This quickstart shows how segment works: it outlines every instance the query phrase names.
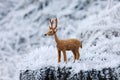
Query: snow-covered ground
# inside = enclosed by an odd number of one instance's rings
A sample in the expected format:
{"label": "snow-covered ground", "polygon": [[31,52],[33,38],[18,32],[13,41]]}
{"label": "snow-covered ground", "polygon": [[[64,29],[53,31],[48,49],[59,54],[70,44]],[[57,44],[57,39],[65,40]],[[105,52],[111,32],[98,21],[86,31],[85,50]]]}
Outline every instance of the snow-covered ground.
{"label": "snow-covered ground", "polygon": [[[12,4],[14,4],[14,6],[10,7],[6,5],[7,6],[4,5],[9,3],[9,1],[4,2],[4,0],[0,2],[0,6],[1,6],[8,9],[7,10],[1,9],[0,13],[3,12],[7,14],[4,16],[0,15],[0,80],[18,80],[19,76],[20,70],[31,69],[38,69],[45,66],[59,66],[63,67],[64,66],[69,67],[69,66],[73,67],[73,71],[76,72],[82,69],[83,70],[88,70],[93,68],[97,69],[101,69],[105,67],[115,67],[119,65],[120,65],[120,48],[119,50],[120,44],[120,3],[116,0],[112,2],[112,4],[108,3],[108,1],[100,0],[102,1],[90,0],[65,0],[25,0],[27,1],[21,0],[18,2],[15,0],[11,0]],[[80,51],[81,55],[81,60],[77,61],[73,64],[73,56],[71,52],[67,52],[67,54],[68,64],[64,64],[62,56],[62,61],[59,65],[57,62],[57,52],[55,42],[53,37],[44,37],[43,35],[48,29],[49,22],[49,18],[53,18],[57,17],[58,19],[58,30],[57,34],[59,37],[61,39],[76,38],[82,41],[83,47]]]}

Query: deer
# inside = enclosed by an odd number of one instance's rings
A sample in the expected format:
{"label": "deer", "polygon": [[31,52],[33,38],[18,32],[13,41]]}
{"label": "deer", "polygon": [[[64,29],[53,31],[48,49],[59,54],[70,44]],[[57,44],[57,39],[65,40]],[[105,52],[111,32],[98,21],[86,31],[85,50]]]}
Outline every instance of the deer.
{"label": "deer", "polygon": [[[63,52],[64,60],[65,63],[67,63],[66,52],[67,51],[72,51],[72,52],[74,56],[74,61],[72,62],[75,62],[75,60],[79,60],[80,58],[79,48],[82,48],[82,44],[79,40],[75,39],[74,39],[60,40],[57,35],[56,33],[58,29],[57,28],[58,24],[58,20],[56,17],[54,20],[50,19],[50,23],[48,32],[43,35],[48,36],[54,36],[55,40],[57,44],[56,48],[57,46],[58,56],[58,63],[62,62],[61,61],[61,50]],[[55,22],[54,28],[53,26],[53,22]]]}

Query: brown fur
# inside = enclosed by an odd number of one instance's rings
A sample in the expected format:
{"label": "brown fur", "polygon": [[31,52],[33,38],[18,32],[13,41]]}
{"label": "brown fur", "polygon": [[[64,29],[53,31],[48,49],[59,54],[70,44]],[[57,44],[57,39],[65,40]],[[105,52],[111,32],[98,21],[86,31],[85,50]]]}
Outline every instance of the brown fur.
{"label": "brown fur", "polygon": [[79,51],[79,47],[83,48],[82,47],[82,45],[80,41],[76,39],[60,40],[59,40],[56,34],[57,28],[57,22],[58,22],[57,18],[55,19],[56,25],[55,23],[55,28],[53,28],[53,20],[50,20],[50,24],[49,29],[50,27],[49,31],[45,34],[45,36],[49,35],[48,36],[52,35],[50,36],[54,35],[55,40],[57,44],[58,56],[58,64],[60,62],[61,56],[61,50],[63,52],[64,58],[64,62],[68,63],[67,62],[66,55],[66,51],[69,50],[71,50],[73,52],[74,56],[74,63],[77,58],[77,61],[80,57]]}

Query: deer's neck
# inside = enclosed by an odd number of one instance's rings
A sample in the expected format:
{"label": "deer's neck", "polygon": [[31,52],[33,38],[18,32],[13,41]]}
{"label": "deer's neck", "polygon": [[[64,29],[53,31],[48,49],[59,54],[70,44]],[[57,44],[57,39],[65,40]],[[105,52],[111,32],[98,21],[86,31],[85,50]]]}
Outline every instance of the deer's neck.
{"label": "deer's neck", "polygon": [[55,32],[54,37],[57,44],[58,44],[59,40]]}

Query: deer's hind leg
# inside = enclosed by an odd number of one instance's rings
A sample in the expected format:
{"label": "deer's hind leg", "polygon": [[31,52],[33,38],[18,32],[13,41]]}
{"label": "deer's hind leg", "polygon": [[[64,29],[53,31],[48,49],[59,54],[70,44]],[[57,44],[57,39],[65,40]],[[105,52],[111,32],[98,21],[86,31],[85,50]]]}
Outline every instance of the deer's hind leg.
{"label": "deer's hind leg", "polygon": [[76,54],[76,59],[79,60],[80,58],[80,56],[79,49],[77,49],[75,50]]}
{"label": "deer's hind leg", "polygon": [[75,50],[72,50],[74,57],[74,61],[72,62],[75,62],[76,58],[76,54]]}

